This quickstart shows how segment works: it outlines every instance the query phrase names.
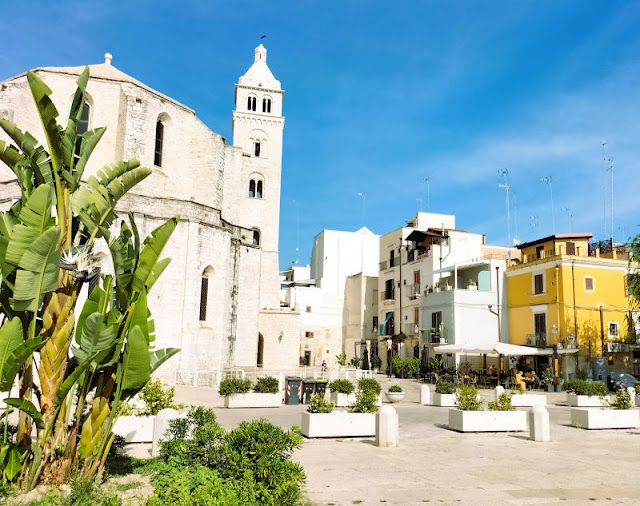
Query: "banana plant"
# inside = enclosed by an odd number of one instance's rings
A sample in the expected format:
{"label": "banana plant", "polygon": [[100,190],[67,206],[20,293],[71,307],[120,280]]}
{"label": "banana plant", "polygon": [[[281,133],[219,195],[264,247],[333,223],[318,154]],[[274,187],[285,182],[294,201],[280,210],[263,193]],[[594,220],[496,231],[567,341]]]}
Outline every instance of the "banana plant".
{"label": "banana plant", "polygon": [[[0,214],[0,312],[4,317],[0,332],[0,389],[8,392],[17,380],[19,396],[5,400],[6,404],[21,411],[16,436],[8,434],[7,416],[3,421],[5,428],[0,449],[0,467],[4,481],[20,480],[24,489],[31,489],[41,481],[61,484],[75,468],[94,478],[100,474],[113,437],[111,430],[121,402],[144,386],[155,369],[179,350],[153,350],[154,329],[147,303],[147,294],[170,260],[159,258],[179,219],[169,219],[141,244],[133,218],[121,223],[118,234],[112,238],[116,204],[130,190],[152,173],[136,160],[120,161],[106,166],[87,178],[83,177],[91,155],[106,130],[100,127],[77,135],[89,76],[88,67],[79,77],[66,125],[60,125],[49,87],[32,71],[26,77],[42,126],[46,147],[11,122],[0,120],[0,126],[12,141],[10,145],[0,140],[0,160],[12,170],[22,193],[9,209]],[[86,302],[76,323],[76,304],[83,285],[99,274],[99,255],[93,250],[97,240],[108,241],[115,276],[105,276]],[[33,392],[34,364],[39,378],[39,391]],[[33,424],[38,438],[31,442]]]}

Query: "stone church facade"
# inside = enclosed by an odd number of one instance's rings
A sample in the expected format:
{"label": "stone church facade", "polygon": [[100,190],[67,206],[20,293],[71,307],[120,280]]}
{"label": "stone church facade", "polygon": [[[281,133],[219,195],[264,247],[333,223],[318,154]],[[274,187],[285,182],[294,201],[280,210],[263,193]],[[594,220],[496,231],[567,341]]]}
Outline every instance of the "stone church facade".
{"label": "stone church facade", "polygon": [[[103,64],[91,65],[83,121],[85,130],[105,125],[108,129],[93,154],[85,173],[87,177],[113,161],[135,158],[154,172],[118,203],[119,216],[134,212],[141,235],[145,236],[167,219],[178,214],[182,218],[163,254],[173,259],[150,295],[150,304],[157,326],[157,347],[174,346],[183,350],[158,371],[165,380],[191,384],[213,382],[221,369],[262,367],[272,369],[297,367],[300,338],[299,312],[280,309],[278,247],[283,128],[282,104],[284,92],[266,64],[267,51],[261,44],[255,51],[254,63],[236,84],[232,144],[203,124],[190,108],[154,90],[114,67],[108,53]],[[0,83],[0,115],[33,134],[46,146],[25,73]],[[47,67],[34,70],[53,91],[53,99],[63,119],[70,106],[78,77],[85,67]],[[5,209],[19,194],[13,173],[4,164],[0,168],[0,205]],[[10,139],[0,130],[0,139],[10,143]]]}

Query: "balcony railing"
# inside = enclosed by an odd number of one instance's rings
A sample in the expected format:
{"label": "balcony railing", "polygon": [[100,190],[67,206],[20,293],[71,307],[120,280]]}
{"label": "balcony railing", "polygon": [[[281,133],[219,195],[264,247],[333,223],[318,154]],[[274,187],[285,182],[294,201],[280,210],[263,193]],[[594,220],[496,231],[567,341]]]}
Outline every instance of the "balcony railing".
{"label": "balcony railing", "polygon": [[547,341],[546,334],[541,333],[537,334],[527,334],[525,337],[525,344],[531,346],[538,346],[542,347],[547,346]]}
{"label": "balcony railing", "polygon": [[415,299],[421,296],[420,288],[420,284],[413,284],[411,285],[407,285],[405,289],[405,292],[410,299]]}
{"label": "balcony railing", "polygon": [[380,299],[381,301],[390,300],[395,300],[395,290],[390,290],[392,291],[384,291],[380,292]]}

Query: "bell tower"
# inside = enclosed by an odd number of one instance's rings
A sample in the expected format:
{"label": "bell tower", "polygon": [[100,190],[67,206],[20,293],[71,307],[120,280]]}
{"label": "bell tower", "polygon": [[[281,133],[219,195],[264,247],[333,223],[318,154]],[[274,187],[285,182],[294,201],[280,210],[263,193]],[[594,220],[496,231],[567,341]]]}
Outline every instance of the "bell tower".
{"label": "bell tower", "polygon": [[242,201],[239,206],[239,225],[252,229],[254,245],[261,247],[260,309],[279,309],[280,304],[279,289],[279,264],[278,255],[280,198],[284,118],[282,114],[282,105],[284,92],[267,65],[267,51],[261,43],[255,50],[254,63],[235,85],[235,109],[233,113],[233,145],[242,148],[243,156],[240,185],[243,185]]}

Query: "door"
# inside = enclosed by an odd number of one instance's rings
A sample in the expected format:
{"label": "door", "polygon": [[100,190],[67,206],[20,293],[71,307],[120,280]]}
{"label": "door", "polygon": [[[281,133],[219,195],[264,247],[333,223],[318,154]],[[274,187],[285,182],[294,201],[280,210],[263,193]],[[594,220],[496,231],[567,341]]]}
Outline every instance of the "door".
{"label": "door", "polygon": [[546,346],[546,313],[535,313],[534,316],[534,332],[536,336],[536,344],[540,346]]}

